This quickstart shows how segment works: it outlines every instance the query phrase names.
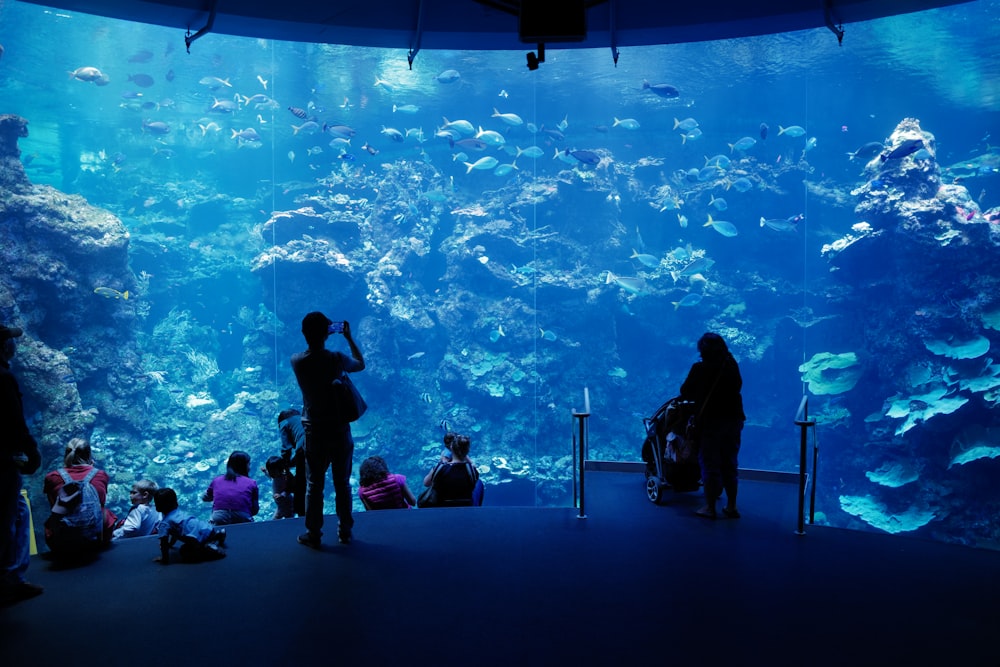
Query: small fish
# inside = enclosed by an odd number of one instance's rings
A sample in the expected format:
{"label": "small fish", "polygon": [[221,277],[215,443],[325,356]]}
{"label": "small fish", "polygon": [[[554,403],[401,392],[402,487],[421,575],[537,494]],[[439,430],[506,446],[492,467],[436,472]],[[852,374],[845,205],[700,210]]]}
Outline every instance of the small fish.
{"label": "small fish", "polygon": [[262,79],[264,78],[260,75],[256,75],[258,76],[256,77],[258,81],[262,86],[265,91],[267,90],[268,82],[268,80]]}
{"label": "small fish", "polygon": [[690,117],[683,120],[678,120],[675,116],[673,128],[675,130],[680,130],[683,132],[688,132],[699,126],[698,121]]}
{"label": "small fish", "polygon": [[702,226],[707,227],[711,227],[720,234],[727,237],[733,237],[737,236],[738,232],[737,228],[731,222],[725,221],[719,221],[713,220],[711,215],[709,214],[707,222]]}
{"label": "small fish", "polygon": [[642,90],[648,90],[661,97],[668,98],[677,98],[679,95],[679,90],[674,86],[666,84],[651,84],[647,81],[644,80],[642,86]]}
{"label": "small fish", "polygon": [[682,307],[689,307],[694,306],[701,302],[704,297],[698,293],[688,293],[679,301],[671,302],[675,309],[677,310]]}
{"label": "small fish", "polygon": [[596,165],[600,163],[600,156],[593,151],[585,150],[570,150],[568,149],[564,151],[566,155],[571,156],[583,164]]}
{"label": "small fish", "polygon": [[568,114],[565,118],[556,125],[559,131],[564,133],[568,127]]}
{"label": "small fish", "polygon": [[503,98],[505,99],[509,98],[509,93],[508,95],[507,91],[502,89],[499,93],[498,96]]}
{"label": "small fish", "polygon": [[171,129],[167,123],[160,121],[154,121],[144,120],[142,127],[144,131],[147,131],[153,134],[164,135],[170,133]]}
{"label": "small fish", "polygon": [[690,277],[708,271],[715,263],[715,261],[706,257],[702,257],[692,261],[679,271],[672,271],[671,275],[675,282],[681,277]]}
{"label": "small fish", "polygon": [[727,189],[733,188],[742,193],[748,191],[754,187],[752,182],[749,178],[741,177],[727,183]]}
{"label": "small fish", "polygon": [[356,157],[353,154],[344,152],[338,155],[338,159],[345,161],[355,161]]}
{"label": "small fish", "polygon": [[526,149],[515,148],[517,152],[515,159],[521,157],[519,156],[524,155],[530,158],[535,159],[541,157],[544,153],[542,149],[536,146],[532,146]]}
{"label": "small fish", "polygon": [[438,74],[435,78],[439,83],[446,84],[450,84],[460,80],[461,76],[457,70],[449,69]]}
{"label": "small fish", "polygon": [[491,117],[494,117],[498,118],[505,123],[512,126],[519,126],[523,125],[523,119],[515,113],[500,113],[496,107],[494,107],[494,112]]}
{"label": "small fish", "polygon": [[653,255],[645,253],[640,253],[633,248],[633,253],[630,257],[630,259],[637,259],[642,264],[650,268],[657,268],[660,263],[660,259]]}
{"label": "small fish", "polygon": [[323,153],[321,146],[314,146],[307,149],[307,156],[311,156]]}
{"label": "small fish", "polygon": [[470,136],[475,134],[476,130],[472,123],[467,120],[462,119],[454,121],[449,121],[447,117],[443,117],[443,123],[440,129],[447,130],[454,130],[465,136]]}
{"label": "small fish", "polygon": [[81,67],[69,73],[70,78],[75,78],[82,81],[89,82],[96,82],[103,79],[105,76],[97,67]]}
{"label": "small fish", "polygon": [[732,153],[735,150],[745,151],[755,146],[757,142],[753,137],[745,136],[738,140],[734,143],[729,145]]}
{"label": "small fish", "polygon": [[806,130],[800,126],[795,125],[785,128],[779,125],[779,129],[778,136],[785,135],[794,138],[800,137],[806,134]]}
{"label": "small fish", "polygon": [[731,160],[729,157],[722,154],[718,154],[710,158],[706,158],[705,167],[714,166],[721,169],[728,169],[731,164]]}
{"label": "small fish", "polygon": [[728,210],[728,204],[724,198],[715,198],[714,195],[710,195],[710,199],[709,206],[710,206],[721,212]]}
{"label": "small fish", "polygon": [[364,150],[373,156],[379,154],[379,150],[372,146],[370,146],[366,141],[362,147],[362,150]]}
{"label": "small fish", "polygon": [[677,216],[679,224],[681,228],[686,228],[688,225],[688,219],[685,215],[678,213]]}
{"label": "small fish", "polygon": [[803,150],[803,153],[807,152],[813,149],[817,144],[817,137],[812,137],[807,140]]}
{"label": "small fish", "polygon": [[209,130],[217,132],[221,131],[221,127],[213,121],[212,121],[204,125],[200,124],[198,125],[202,132],[203,138]]}
{"label": "small fish", "polygon": [[501,147],[505,145],[506,141],[503,135],[495,131],[489,130],[485,130],[480,126],[474,138],[482,141],[489,146],[496,147]]}
{"label": "small fish", "polygon": [[640,125],[638,121],[634,119],[630,118],[622,119],[621,120],[615,117],[612,127],[621,127],[628,130],[635,130],[639,129]]}
{"label": "small fish", "polygon": [[236,139],[240,142],[257,142],[261,141],[261,137],[254,128],[249,128],[239,131],[231,129],[232,134],[231,138]]}
{"label": "small fish", "polygon": [[95,289],[94,293],[107,298],[128,300],[129,296],[129,292],[127,291],[121,292],[112,288],[100,286]]}
{"label": "small fish", "polygon": [[644,279],[633,277],[623,277],[615,275],[612,271],[607,271],[605,284],[614,284],[630,294],[639,295],[646,293],[646,285]]}
{"label": "small fish", "polygon": [[411,104],[399,105],[394,104],[392,108],[394,113],[414,114],[419,112],[420,107],[416,105]]}
{"label": "small fish", "polygon": [[449,144],[452,149],[458,147],[464,149],[479,151],[484,151],[488,146],[483,140],[472,137],[469,137],[457,140],[450,139]]}
{"label": "small fish", "polygon": [[500,163],[495,157],[488,156],[479,159],[474,163],[464,162],[467,168],[467,174],[474,170],[487,170],[492,169]]}
{"label": "small fish", "polygon": [[414,353],[407,356],[406,361],[410,361],[421,358],[425,355],[425,352],[421,351],[419,351]]}
{"label": "small fish", "polygon": [[222,87],[232,87],[232,85],[228,79],[222,79],[217,77],[207,76],[199,80],[199,84],[204,85],[213,90]]}
{"label": "small fish", "polygon": [[290,150],[287,154],[288,159],[293,164],[296,156],[294,152]]}
{"label": "small fish", "polygon": [[766,140],[769,131],[769,127],[766,123],[762,122],[759,129],[759,133],[761,140]]}
{"label": "small fish", "polygon": [[699,128],[695,128],[690,131],[681,135],[682,144],[685,144],[689,141],[693,141],[698,139],[702,137],[704,132]]}
{"label": "small fish", "polygon": [[847,154],[850,160],[869,160],[883,151],[884,147],[883,143],[879,142],[868,142],[861,146],[853,152],[848,152]]}
{"label": "small fish", "polygon": [[924,148],[924,144],[922,139],[907,139],[898,146],[890,151],[881,155],[881,161],[884,162],[888,160],[901,159],[914,153]]}
{"label": "small fish", "polygon": [[304,109],[296,107],[290,106],[286,108],[296,117],[304,120],[308,118],[308,114]]}
{"label": "small fish", "polygon": [[320,130],[320,126],[314,121],[307,121],[298,127],[293,124],[291,126],[293,130],[293,134],[296,135],[300,132],[303,132],[311,134],[316,132]]}
{"label": "small fish", "polygon": [[388,137],[393,141],[400,143],[404,141],[404,136],[399,130],[390,127],[382,126],[380,133]]}
{"label": "small fish", "polygon": [[140,87],[151,87],[154,83],[154,79],[147,74],[139,74],[129,75],[127,80]]}
{"label": "small fish", "polygon": [[356,135],[356,130],[346,125],[336,125],[324,124],[322,127],[323,132],[328,133],[335,137],[346,139],[350,139]]}
{"label": "small fish", "polygon": [[551,342],[557,341],[557,335],[550,330],[546,330],[539,328],[540,333],[540,337],[544,340]]}
{"label": "small fish", "polygon": [[775,231],[782,232],[794,232],[797,228],[797,223],[805,216],[793,216],[787,219],[766,219],[762,216],[760,219],[760,227],[767,227]]}
{"label": "small fish", "polygon": [[390,83],[386,81],[381,79],[377,75],[375,80],[374,87],[381,87],[391,93],[394,90],[394,86]]}
{"label": "small fish", "polygon": [[209,109],[210,112],[221,113],[232,113],[238,110],[238,105],[235,101],[226,99],[227,100],[220,100],[216,98],[213,98],[213,103]]}

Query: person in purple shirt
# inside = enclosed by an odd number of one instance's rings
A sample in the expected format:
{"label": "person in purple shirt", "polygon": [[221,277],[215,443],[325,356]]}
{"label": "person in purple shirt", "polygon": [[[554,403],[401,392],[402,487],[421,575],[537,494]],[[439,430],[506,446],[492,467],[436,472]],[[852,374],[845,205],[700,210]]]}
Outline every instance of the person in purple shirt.
{"label": "person in purple shirt", "polygon": [[213,479],[202,499],[213,502],[210,522],[215,525],[222,525],[252,522],[254,517],[259,511],[259,490],[256,481],[249,477],[250,465],[250,457],[248,453],[237,450],[232,453],[228,459],[226,473]]}
{"label": "person in purple shirt", "polygon": [[405,475],[391,473],[384,460],[378,456],[371,456],[362,463],[359,470],[360,481],[359,496],[366,510],[396,509],[404,509],[416,506],[417,500],[407,484]]}

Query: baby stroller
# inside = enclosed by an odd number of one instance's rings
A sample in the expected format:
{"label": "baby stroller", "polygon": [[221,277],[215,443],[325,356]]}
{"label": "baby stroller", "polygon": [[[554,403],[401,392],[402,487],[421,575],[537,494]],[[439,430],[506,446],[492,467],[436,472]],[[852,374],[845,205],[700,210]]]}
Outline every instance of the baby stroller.
{"label": "baby stroller", "polygon": [[701,483],[701,475],[696,445],[685,440],[684,433],[689,418],[693,413],[694,403],[675,397],[663,404],[652,417],[643,419],[647,435],[642,447],[642,457],[646,465],[646,491],[648,499],[655,504],[662,504],[664,497],[664,489],[669,488],[676,492],[698,491]]}

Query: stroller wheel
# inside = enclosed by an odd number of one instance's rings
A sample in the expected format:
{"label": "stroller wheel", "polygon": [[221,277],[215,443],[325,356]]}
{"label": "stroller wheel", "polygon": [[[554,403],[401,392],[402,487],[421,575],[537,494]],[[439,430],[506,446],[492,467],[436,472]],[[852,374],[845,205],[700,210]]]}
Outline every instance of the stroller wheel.
{"label": "stroller wheel", "polygon": [[648,499],[653,503],[659,505],[663,500],[664,490],[664,486],[658,477],[654,475],[650,475],[646,480],[646,490]]}

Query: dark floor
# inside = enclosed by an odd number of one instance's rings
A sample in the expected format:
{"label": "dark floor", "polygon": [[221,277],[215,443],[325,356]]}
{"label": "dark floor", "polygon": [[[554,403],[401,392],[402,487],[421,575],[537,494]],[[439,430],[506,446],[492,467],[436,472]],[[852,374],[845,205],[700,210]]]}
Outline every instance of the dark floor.
{"label": "dark floor", "polygon": [[645,499],[642,474],[598,471],[587,476],[587,518],[580,520],[573,509],[474,508],[358,513],[353,545],[326,544],[318,553],[295,543],[300,519],[229,527],[229,557],[200,565],[157,565],[155,537],[118,544],[87,567],[58,571],[46,560],[34,559],[29,578],[46,588],[43,596],[0,610],[0,665],[284,665],[320,659],[331,665],[681,665],[838,665],[1000,665],[1000,553],[891,536],[810,526],[805,536],[795,535],[795,486],[745,480],[741,488],[742,519],[711,521],[694,516],[700,498],[680,493],[658,508]]}

